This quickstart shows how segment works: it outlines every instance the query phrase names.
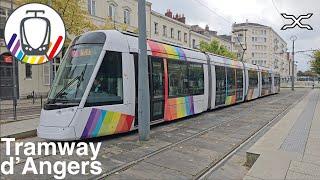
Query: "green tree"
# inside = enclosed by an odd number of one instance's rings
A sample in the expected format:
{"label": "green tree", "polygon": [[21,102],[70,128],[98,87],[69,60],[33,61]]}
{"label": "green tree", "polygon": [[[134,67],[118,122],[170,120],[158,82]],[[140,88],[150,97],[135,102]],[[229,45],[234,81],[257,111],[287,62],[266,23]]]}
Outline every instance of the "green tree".
{"label": "green tree", "polygon": [[206,52],[214,53],[215,54],[225,56],[234,59],[236,59],[236,54],[230,51],[225,47],[221,45],[220,44],[218,41],[214,40],[209,43],[202,41],[200,43],[200,50]]}
{"label": "green tree", "polygon": [[319,75],[320,75],[320,50],[314,52],[312,58],[313,56],[313,60],[311,62],[311,70]]}

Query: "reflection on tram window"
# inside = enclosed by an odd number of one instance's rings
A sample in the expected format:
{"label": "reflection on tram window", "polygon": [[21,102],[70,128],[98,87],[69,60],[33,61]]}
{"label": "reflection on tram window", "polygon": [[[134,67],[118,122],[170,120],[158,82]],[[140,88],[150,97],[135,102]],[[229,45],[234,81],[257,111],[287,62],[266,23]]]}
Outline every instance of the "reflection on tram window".
{"label": "reflection on tram window", "polygon": [[204,94],[204,80],[203,65],[201,64],[190,63],[189,66],[189,94],[192,95],[197,95]]}
{"label": "reflection on tram window", "polygon": [[86,106],[102,105],[113,104],[123,104],[123,89],[122,66],[122,54],[119,52],[106,52],[105,56],[96,77],[91,88],[87,101]]}
{"label": "reflection on tram window", "polygon": [[249,70],[248,72],[249,76],[249,88],[257,88],[258,86],[258,75],[257,71],[253,71]]}
{"label": "reflection on tram window", "polygon": [[169,86],[169,96],[172,97],[179,97],[188,96],[188,77],[187,64],[179,61],[173,60],[169,60],[168,64],[168,68]]}
{"label": "reflection on tram window", "polygon": [[161,58],[151,57],[152,67],[152,77],[153,85],[152,83],[153,89],[153,98],[161,98],[164,96],[164,92],[163,71],[162,60]]}
{"label": "reflection on tram window", "polygon": [[[48,102],[53,104],[57,102],[66,103],[78,103],[80,102],[85,90],[86,89],[90,78],[92,74],[93,70],[100,55],[103,45],[97,44],[81,44],[79,45],[75,45],[70,48],[61,64],[52,88],[49,95]],[[82,52],[90,52],[90,54],[84,53]]]}
{"label": "reflection on tram window", "polygon": [[236,93],[237,97],[236,95],[236,101],[242,100],[243,96],[243,70],[241,69],[236,69],[236,86],[237,88]]}
{"label": "reflection on tram window", "polygon": [[215,66],[216,78],[216,97],[215,104],[216,106],[220,105],[225,104],[226,92],[226,76],[225,67],[221,66]]}
{"label": "reflection on tram window", "polygon": [[227,96],[234,96],[236,92],[235,77],[236,76],[235,73],[235,69],[231,68],[226,68],[227,70]]}
{"label": "reflection on tram window", "polygon": [[200,95],[204,94],[204,76],[203,65],[198,63],[186,62],[173,60],[169,60],[168,64],[169,84],[169,97],[179,97],[196,95]]}
{"label": "reflection on tram window", "polygon": [[270,73],[266,72],[262,72],[261,75],[262,73],[262,95],[269,95],[267,94],[271,93],[272,83],[272,77]]}

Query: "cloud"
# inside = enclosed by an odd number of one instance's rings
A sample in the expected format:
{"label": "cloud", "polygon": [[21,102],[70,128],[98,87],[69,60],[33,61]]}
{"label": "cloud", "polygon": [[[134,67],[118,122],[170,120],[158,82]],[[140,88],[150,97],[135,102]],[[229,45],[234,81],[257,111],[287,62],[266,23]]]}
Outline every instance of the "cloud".
{"label": "cloud", "polygon": [[[198,3],[194,0],[148,0],[153,3],[152,9],[161,13],[165,13],[166,9],[171,9],[176,13],[184,13],[187,19],[187,24],[200,24],[203,28],[207,23],[211,29],[217,30],[219,34],[230,34],[231,30],[231,26],[234,21],[238,23],[245,22],[247,18],[249,21],[266,25],[272,27],[283,39],[287,41],[289,51],[291,51],[292,45],[291,46],[290,36],[295,35],[299,38],[296,42],[296,50],[316,49],[320,48],[320,0],[274,0],[274,5],[272,0],[198,0],[215,12],[212,12]],[[315,29],[312,31],[304,30],[297,28],[289,30],[283,31],[280,30],[284,23],[291,23],[290,21],[282,18],[278,11],[281,13],[293,14],[297,16],[301,14],[314,13],[313,18],[302,21],[311,25]],[[297,54],[296,61],[298,61],[298,70],[306,70],[310,68],[308,61],[311,59],[307,56]]]}

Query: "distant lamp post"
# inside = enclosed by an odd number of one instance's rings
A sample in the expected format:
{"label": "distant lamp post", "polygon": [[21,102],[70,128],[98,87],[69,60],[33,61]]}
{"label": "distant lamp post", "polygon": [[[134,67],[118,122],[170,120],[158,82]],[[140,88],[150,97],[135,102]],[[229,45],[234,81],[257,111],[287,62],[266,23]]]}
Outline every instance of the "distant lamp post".
{"label": "distant lamp post", "polygon": [[295,46],[295,41],[297,40],[297,36],[294,35],[290,37],[290,41],[291,40],[293,44],[292,45],[292,74],[291,78],[292,84],[292,91],[294,91],[294,79],[295,77],[294,76],[295,62],[294,58],[295,59],[294,57],[295,53],[295,48],[294,50]]}

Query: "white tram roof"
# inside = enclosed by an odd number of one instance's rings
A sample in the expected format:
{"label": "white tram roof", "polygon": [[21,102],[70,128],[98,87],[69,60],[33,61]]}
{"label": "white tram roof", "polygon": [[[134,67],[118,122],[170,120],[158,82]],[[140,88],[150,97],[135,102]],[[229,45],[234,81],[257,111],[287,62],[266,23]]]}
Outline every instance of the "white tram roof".
{"label": "white tram roof", "polygon": [[[202,62],[202,63],[207,61],[206,55],[200,51],[196,50],[192,50],[188,48],[178,46],[162,42],[151,40],[150,39],[147,41],[147,45],[148,55],[150,55],[171,59],[183,60],[194,61]],[[129,35],[122,33],[125,37],[126,36],[130,52],[138,52],[138,38],[135,36]]]}
{"label": "white tram roof", "polygon": [[[180,47],[175,45],[157,41],[152,40],[148,40],[147,47],[148,55],[152,55],[165,58],[183,60],[199,62],[206,63],[207,59],[206,54],[198,50],[188,48],[184,47]],[[98,30],[97,32],[102,32],[106,34],[106,41],[109,43],[105,43],[104,49],[113,51],[126,52],[133,52],[138,53],[138,37],[133,34],[125,33],[115,30]],[[248,69],[259,71],[267,71],[271,73],[274,72],[270,69],[265,67],[246,63],[239,61],[232,60],[226,57],[214,54],[208,53],[211,63],[218,65],[231,67],[235,68],[239,68],[243,69],[244,66]]]}
{"label": "white tram roof", "polygon": [[252,70],[259,71],[259,69],[260,69],[258,65],[251,64],[245,63],[244,62],[246,69]]}
{"label": "white tram roof", "polygon": [[230,67],[243,69],[243,63],[239,61],[233,60],[226,57],[213,54],[210,53],[209,55],[211,62],[213,62],[214,65],[222,66],[226,66]]}

